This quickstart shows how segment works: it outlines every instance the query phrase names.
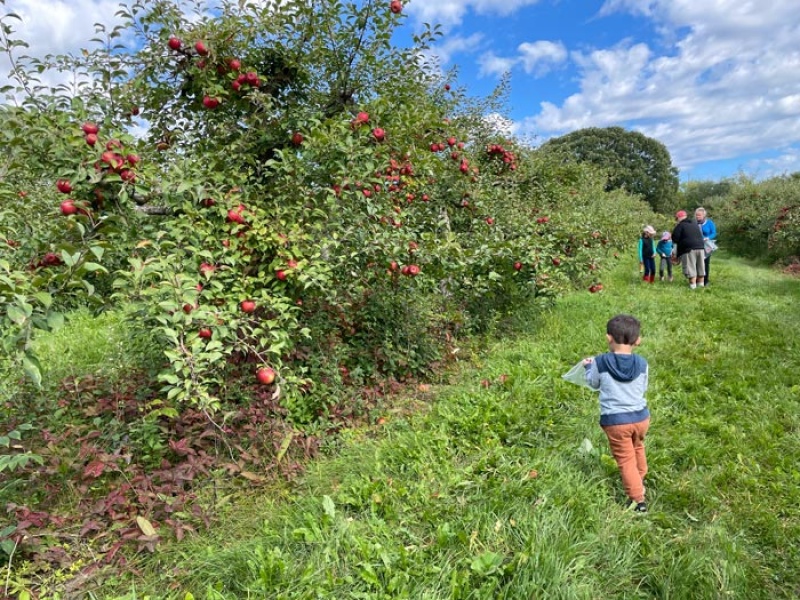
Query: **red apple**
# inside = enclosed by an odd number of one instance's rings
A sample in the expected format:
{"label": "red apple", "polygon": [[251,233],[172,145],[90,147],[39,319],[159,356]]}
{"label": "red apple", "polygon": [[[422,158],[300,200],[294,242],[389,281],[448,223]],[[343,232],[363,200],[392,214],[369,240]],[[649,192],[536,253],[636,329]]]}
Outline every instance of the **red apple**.
{"label": "red apple", "polygon": [[97,143],[98,139],[98,135],[94,133],[90,133],[85,136],[85,140],[86,142],[89,146],[93,146]]}
{"label": "red apple", "polygon": [[420,274],[421,270],[419,266],[415,264],[413,264],[408,266],[408,272],[409,276],[416,276]]}
{"label": "red apple", "polygon": [[257,370],[256,375],[258,382],[264,385],[268,385],[272,384],[275,380],[276,376],[276,372],[270,367],[262,367]]}
{"label": "red apple", "polygon": [[207,263],[203,262],[200,266],[200,272],[204,274],[205,275],[209,276],[213,274],[216,268],[214,265]]}
{"label": "red apple", "polygon": [[303,142],[304,140],[304,136],[299,132],[295,132],[292,137],[292,144],[296,146],[300,146]]}
{"label": "red apple", "polygon": [[72,186],[70,181],[65,179],[59,179],[56,183],[58,190],[62,193],[68,194],[72,192]]}
{"label": "red apple", "polygon": [[518,261],[514,263],[513,267],[516,271],[520,271],[523,267],[523,264],[520,262]]}
{"label": "red apple", "polygon": [[486,219],[486,223],[489,225],[493,225],[494,223],[494,219],[491,217],[487,217]]}
{"label": "red apple", "polygon": [[131,153],[126,156],[126,160],[131,166],[135,166],[137,164],[141,161],[140,157],[136,154]]}
{"label": "red apple", "polygon": [[199,55],[204,56],[208,55],[208,50],[203,41],[197,41],[195,44],[195,49]]}
{"label": "red apple", "polygon": [[74,203],[73,199],[69,199],[64,201],[60,205],[60,211],[62,215],[67,216],[77,214],[78,210]]}
{"label": "red apple", "polygon": [[182,308],[183,312],[187,314],[191,313],[194,309],[194,305],[187,303],[185,304],[184,304]]}
{"label": "red apple", "polygon": [[450,84],[445,84],[444,87],[445,91],[450,91],[451,87]]}
{"label": "red apple", "polygon": [[206,339],[210,339],[212,336],[212,330],[208,328],[201,328],[198,332],[198,336],[201,338]]}
{"label": "red apple", "polygon": [[202,102],[203,102],[204,107],[211,110],[217,108],[221,102],[218,98],[205,95]]}
{"label": "red apple", "polygon": [[372,134],[376,141],[380,142],[384,140],[385,138],[385,130],[379,127],[377,127],[372,130]]}
{"label": "red apple", "polygon": [[241,63],[239,59],[238,59],[233,58],[228,61],[228,65],[231,70],[235,71],[239,71],[241,67]]}
{"label": "red apple", "polygon": [[286,280],[287,276],[286,272],[283,270],[277,270],[275,274],[276,278],[282,281]]}
{"label": "red apple", "polygon": [[168,41],[168,46],[171,50],[176,51],[180,50],[182,46],[182,42],[178,37],[171,36]]}
{"label": "red apple", "polygon": [[561,263],[561,259],[557,257],[554,257],[552,260],[552,264],[555,266],[559,266]]}
{"label": "red apple", "polygon": [[451,147],[455,146],[457,142],[456,138],[452,136],[447,139],[447,144]]}
{"label": "red apple", "polygon": [[99,131],[99,127],[97,124],[90,122],[86,122],[82,124],[81,128],[85,134],[97,134]]}
{"label": "red apple", "polygon": [[251,300],[246,300],[241,302],[240,307],[243,312],[248,313],[253,313],[256,309],[256,303]]}
{"label": "red apple", "polygon": [[130,182],[135,180],[137,174],[133,170],[129,169],[122,169],[119,174],[121,179],[126,182]]}
{"label": "red apple", "polygon": [[232,209],[227,212],[227,217],[229,221],[239,224],[244,224],[246,223],[240,211]]}
{"label": "red apple", "polygon": [[401,1],[402,0],[392,0],[390,3],[390,11],[395,14],[400,14],[402,11],[403,5]]}

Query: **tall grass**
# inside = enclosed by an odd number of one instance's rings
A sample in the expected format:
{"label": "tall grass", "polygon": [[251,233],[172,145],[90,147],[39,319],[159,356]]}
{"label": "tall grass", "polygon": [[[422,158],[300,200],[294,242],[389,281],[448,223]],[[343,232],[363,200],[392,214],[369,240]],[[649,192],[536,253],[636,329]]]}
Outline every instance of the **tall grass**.
{"label": "tall grass", "polygon": [[[519,315],[524,330],[495,344],[478,363],[465,363],[454,384],[438,387],[429,410],[412,414],[387,411],[388,423],[382,431],[352,430],[332,457],[314,462],[297,485],[227,507],[218,529],[161,551],[126,597],[225,598],[407,598],[412,599],[533,598],[573,599],[796,598],[800,595],[800,393],[797,382],[800,282],[742,261],[715,255],[713,286],[693,291],[681,282],[648,285],[640,282],[634,266],[620,265],[610,276],[602,294],[576,293],[534,317]],[[648,445],[648,514],[638,516],[625,508],[618,474],[598,424],[597,398],[591,391],[564,382],[558,377],[580,359],[605,350],[604,322],[619,311],[635,314],[643,322],[643,344],[638,350],[652,366],[648,400],[653,416]]]}

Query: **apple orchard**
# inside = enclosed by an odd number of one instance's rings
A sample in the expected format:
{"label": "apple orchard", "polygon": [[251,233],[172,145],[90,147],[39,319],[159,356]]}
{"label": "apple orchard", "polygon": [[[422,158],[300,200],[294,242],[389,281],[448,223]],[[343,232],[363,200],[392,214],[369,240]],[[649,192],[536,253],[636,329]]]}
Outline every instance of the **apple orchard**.
{"label": "apple orchard", "polygon": [[[605,193],[602,179],[583,167],[557,163],[497,130],[487,115],[502,111],[502,89],[488,99],[470,98],[454,78],[423,59],[439,33],[435,28],[416,33],[409,48],[395,44],[397,28],[408,28],[402,1],[327,2],[223,3],[211,10],[181,11],[181,2],[165,1],[124,4],[118,13],[124,24],[112,29],[97,25],[97,36],[80,55],[29,59],[14,36],[14,14],[4,16],[4,50],[13,58],[15,84],[1,113],[7,148],[0,191],[4,242],[0,251],[0,295],[5,368],[41,380],[41,365],[30,344],[39,331],[56,330],[75,307],[124,311],[136,339],[158,348],[160,368],[153,394],[175,407],[194,406],[213,413],[243,386],[266,387],[298,423],[322,416],[338,388],[419,377],[445,360],[460,337],[485,330],[525,301],[548,301],[567,288],[601,291],[601,269],[632,231],[609,211],[642,212],[641,203],[619,192]],[[48,87],[42,73],[49,73],[65,83]]]}

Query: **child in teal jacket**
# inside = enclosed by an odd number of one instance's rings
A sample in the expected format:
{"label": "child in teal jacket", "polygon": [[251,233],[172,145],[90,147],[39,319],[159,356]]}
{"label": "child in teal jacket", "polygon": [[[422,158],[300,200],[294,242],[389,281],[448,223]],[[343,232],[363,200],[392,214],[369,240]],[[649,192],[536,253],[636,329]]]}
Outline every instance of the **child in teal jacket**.
{"label": "child in teal jacket", "polygon": [[648,225],[644,228],[638,244],[638,256],[640,264],[644,267],[644,273],[643,280],[650,283],[654,283],[655,271],[655,261],[656,251],[653,236],[657,233],[652,226]]}
{"label": "child in teal jacket", "polygon": [[664,231],[656,247],[656,252],[660,259],[659,272],[661,281],[664,281],[665,269],[668,276],[668,281],[673,282],[672,262],[673,245],[670,232]]}

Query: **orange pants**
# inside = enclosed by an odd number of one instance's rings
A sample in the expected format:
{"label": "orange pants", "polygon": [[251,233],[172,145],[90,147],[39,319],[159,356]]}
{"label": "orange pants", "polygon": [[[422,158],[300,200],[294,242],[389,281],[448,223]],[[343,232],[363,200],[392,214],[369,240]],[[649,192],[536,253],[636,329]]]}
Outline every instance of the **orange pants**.
{"label": "orange pants", "polygon": [[604,426],[602,427],[608,438],[612,454],[619,468],[625,492],[630,499],[636,502],[644,502],[644,489],[643,480],[648,470],[645,452],[644,439],[649,427],[650,419],[648,418],[643,421],[629,424]]}

